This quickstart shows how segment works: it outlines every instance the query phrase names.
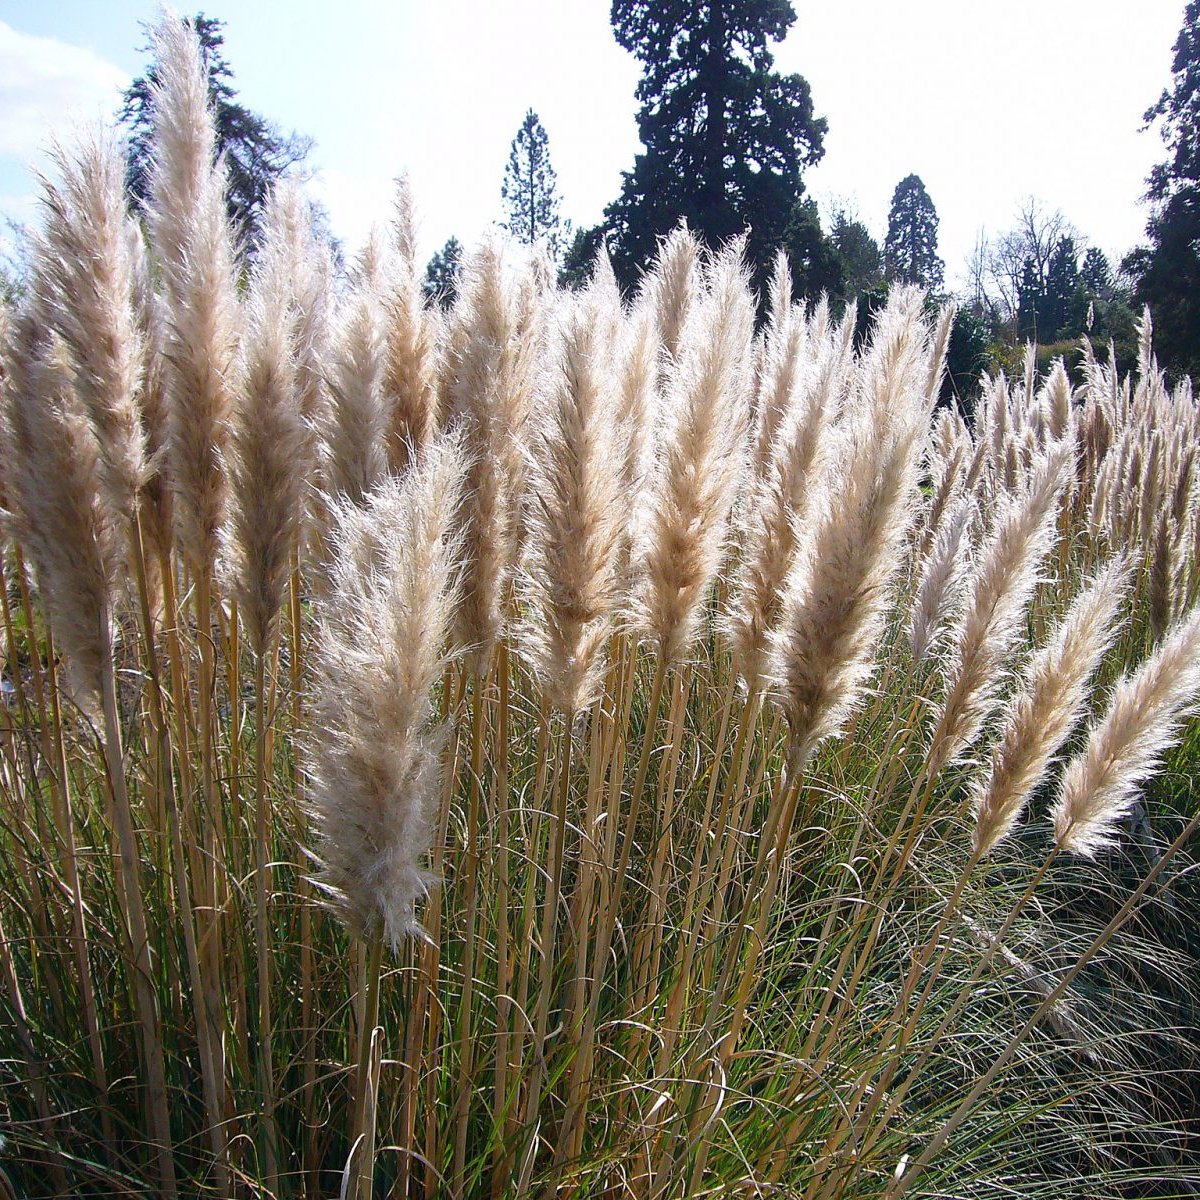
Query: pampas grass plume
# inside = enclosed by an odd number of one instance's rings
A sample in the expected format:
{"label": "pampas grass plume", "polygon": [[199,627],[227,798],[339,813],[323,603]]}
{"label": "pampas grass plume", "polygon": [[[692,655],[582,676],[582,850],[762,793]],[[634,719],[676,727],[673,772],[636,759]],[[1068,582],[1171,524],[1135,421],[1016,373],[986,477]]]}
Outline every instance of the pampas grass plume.
{"label": "pampas grass plume", "polygon": [[402,478],[389,478],[359,506],[345,500],[334,507],[334,544],[339,548],[331,573],[332,585],[318,608],[315,661],[313,733],[306,760],[312,781],[312,813],[318,836],[319,883],[335,912],[357,933],[381,937],[394,948],[404,937],[420,933],[415,909],[429,882],[424,862],[432,840],[432,815],[439,784],[441,732],[431,726],[431,689],[440,676],[457,583],[457,543],[452,531],[464,473],[463,451],[455,438],[432,443],[427,455]]}
{"label": "pampas grass plume", "polygon": [[923,662],[935,646],[947,623],[959,609],[969,569],[971,548],[969,529],[974,516],[974,501],[969,497],[961,497],[953,506],[948,516],[940,524],[932,549],[923,562],[910,622],[910,641],[914,664]]}
{"label": "pampas grass plume", "polygon": [[685,654],[698,633],[705,599],[721,562],[728,522],[743,466],[742,446],[748,419],[748,379],[746,356],[752,334],[753,310],[741,261],[741,247],[736,245],[723,252],[710,268],[707,295],[700,301],[681,342],[669,405],[669,423],[662,433],[665,443],[654,481],[640,559],[635,615],[638,628],[657,643],[664,662],[673,663]]}
{"label": "pampas grass plume", "polygon": [[1040,564],[1053,543],[1058,503],[1072,459],[1070,447],[1063,444],[1054,446],[1040,464],[1025,494],[1004,505],[989,543],[979,552],[976,569],[969,583],[965,611],[955,633],[947,693],[940,710],[929,753],[932,771],[955,759],[976,738],[993,706],[1005,663],[1038,580]]}
{"label": "pampas grass plume", "polygon": [[700,248],[694,237],[681,222],[663,241],[651,271],[643,283],[643,291],[655,309],[660,341],[669,362],[679,358],[683,337],[691,316],[691,308],[696,303]]}
{"label": "pampas grass plume", "polygon": [[57,147],[52,154],[60,176],[57,185],[44,179],[42,200],[43,232],[37,243],[38,261],[33,278],[43,313],[71,351],[77,392],[96,430],[101,454],[101,477],[110,508],[130,521],[136,514],[139,494],[148,474],[145,437],[137,400],[142,359],[142,336],[135,304],[137,257],[141,255],[140,233],[127,215],[124,185],[124,161],[115,143],[95,134],[83,137],[71,154]]}
{"label": "pampas grass plume", "polygon": [[7,388],[5,422],[7,470],[6,484],[21,540],[29,548],[60,647],[65,651],[80,705],[93,717],[99,712],[105,666],[111,651],[113,613],[120,558],[116,514],[109,508],[100,485],[101,461],[97,438],[74,388],[75,369],[65,344],[54,334],[41,346],[24,317],[18,324],[17,339],[30,356]]}
{"label": "pampas grass plume", "polygon": [[306,455],[310,447],[300,408],[293,357],[294,330],[289,249],[284,197],[276,192],[269,197],[264,214],[264,236],[245,308],[247,322],[240,375],[246,386],[235,429],[232,478],[234,497],[232,529],[234,591],[253,651],[260,656],[274,637],[299,533],[305,492],[310,473]]}
{"label": "pampas grass plume", "polygon": [[623,478],[631,504],[635,509],[643,494],[654,452],[654,437],[660,416],[660,395],[657,385],[658,360],[661,350],[654,313],[648,304],[640,303],[622,324],[622,366],[618,410],[623,450]]}
{"label": "pampas grass plume", "polygon": [[359,257],[351,290],[342,303],[325,379],[332,401],[326,414],[325,447],[326,485],[331,494],[361,503],[386,473],[388,467],[383,382],[386,360],[386,317],[383,300],[389,284],[381,235],[374,231]]}
{"label": "pampas grass plume", "polygon": [[1090,729],[1086,746],[1069,764],[1051,812],[1057,847],[1089,857],[1116,843],[1116,824],[1132,807],[1139,785],[1151,774],[1165,751],[1170,747],[1184,718],[1195,711],[1200,685],[1200,609],[1191,610],[1139,669],[1117,681],[1107,711]]}
{"label": "pampas grass plume", "polygon": [[821,741],[836,734],[859,702],[873,667],[876,646],[883,630],[889,582],[898,567],[903,541],[912,519],[922,445],[920,439],[928,419],[925,385],[928,373],[928,351],[919,317],[919,293],[898,289],[880,316],[831,468],[838,485],[824,497],[796,551],[771,644],[769,667],[775,696],[789,721],[792,762],[798,766]]}
{"label": "pampas grass plume", "polygon": [[461,425],[470,462],[460,515],[464,544],[463,598],[458,610],[457,639],[480,666],[504,633],[510,613],[510,587],[520,556],[523,534],[526,426],[536,385],[541,334],[537,284],[528,274],[514,279],[496,245],[485,245],[464,264],[451,332],[448,363],[449,425]]}
{"label": "pampas grass plume", "polygon": [[990,768],[971,790],[975,814],[974,845],[976,852],[984,855],[1010,833],[1020,818],[1029,796],[1045,777],[1053,760],[1072,730],[1087,699],[1087,683],[1119,632],[1118,612],[1127,589],[1129,570],[1124,560],[1119,560],[1101,571],[1092,583],[1078,596],[1046,646],[1033,656],[1022,684],[1010,706],[1004,729],[991,754]]}
{"label": "pampas grass plume", "polygon": [[621,317],[619,297],[601,271],[580,299],[564,303],[555,364],[546,401],[550,409],[534,440],[529,554],[524,589],[532,609],[521,642],[528,650],[549,701],[571,716],[593,702],[600,679],[601,653],[619,597],[619,559],[627,524],[619,429],[611,418],[617,405],[616,384],[609,366],[615,356]]}
{"label": "pampas grass plume", "polygon": [[389,469],[398,474],[428,442],[437,424],[437,324],[435,315],[424,307],[421,267],[416,258],[416,219],[410,185],[405,177],[398,181],[395,214],[392,227],[393,257],[393,279],[383,298],[386,317],[386,356],[383,383],[385,402],[385,429]]}
{"label": "pampas grass plume", "polygon": [[225,171],[215,160],[215,131],[208,103],[207,77],[197,34],[172,15],[166,15],[152,33],[159,79],[152,89],[155,142],[147,215],[150,236],[168,296],[170,337],[167,356],[170,427],[168,458],[177,534],[191,568],[205,575],[211,571],[224,521],[228,486],[223,462],[238,383],[234,375],[238,305],[234,281],[234,248],[225,206]]}
{"label": "pampas grass plume", "polygon": [[757,446],[766,457],[741,506],[739,540],[743,548],[733,575],[732,594],[725,623],[739,673],[749,693],[761,692],[769,683],[767,667],[768,640],[781,610],[786,581],[807,522],[823,510],[830,481],[828,477],[831,416],[827,402],[835,388],[834,377],[845,367],[829,345],[824,346],[812,386],[796,388],[804,342],[803,323],[795,313],[783,330],[784,345],[773,348],[772,383],[765,396],[768,406],[761,411]]}

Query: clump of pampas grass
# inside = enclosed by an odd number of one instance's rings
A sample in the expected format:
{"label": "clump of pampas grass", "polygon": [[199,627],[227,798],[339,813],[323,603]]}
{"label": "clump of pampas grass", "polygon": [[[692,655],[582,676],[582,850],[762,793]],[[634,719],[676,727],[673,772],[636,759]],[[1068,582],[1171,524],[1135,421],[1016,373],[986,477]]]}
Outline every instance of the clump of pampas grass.
{"label": "clump of pampas grass", "polygon": [[[1185,1034],[1176,992],[1156,1000],[1154,975],[1188,976],[1189,842],[1200,823],[1183,771],[1146,786],[1200,692],[1198,406],[1188,385],[1167,386],[1153,359],[1147,322],[1133,377],[1085,344],[1080,365],[985,378],[972,415],[937,407],[954,312],[898,287],[872,317],[800,294],[780,256],[761,312],[739,242],[710,248],[680,225],[626,294],[603,251],[581,290],[558,287],[549,254],[492,241],[467,256],[449,312],[423,295],[413,197],[402,183],[389,221],[342,270],[294,184],[275,188],[254,247],[236,242],[196,32],[173,16],[159,24],[151,201],[127,212],[117,147],[92,135],[56,152],[25,290],[0,309],[3,532],[0,598],[0,1026],[12,1034],[0,1074],[6,1179],[23,1194],[342,1195],[626,1195],[662,1200],[734,1192],[829,1200],[921,1190],[968,1197],[1007,1179],[1081,1195],[1176,1187],[1186,1174]],[[1154,858],[1100,854],[1151,830]],[[1048,792],[1054,832],[1023,817]]]}

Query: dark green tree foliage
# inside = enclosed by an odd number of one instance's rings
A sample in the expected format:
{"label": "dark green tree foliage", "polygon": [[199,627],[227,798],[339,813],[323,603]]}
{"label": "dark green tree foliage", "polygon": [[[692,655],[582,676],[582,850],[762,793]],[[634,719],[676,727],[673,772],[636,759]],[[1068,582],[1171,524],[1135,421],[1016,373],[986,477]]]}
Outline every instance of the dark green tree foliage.
{"label": "dark green tree foliage", "polygon": [[864,224],[839,210],[834,215],[829,239],[841,264],[843,279],[843,289],[846,299],[852,300],[883,282],[881,251],[878,245]]}
{"label": "dark green tree foliage", "polygon": [[564,256],[559,274],[559,282],[561,286],[576,289],[585,286],[590,279],[596,256],[604,245],[605,230],[603,224],[594,226],[578,228]]}
{"label": "dark green tree foliage", "polygon": [[1114,339],[1124,345],[1135,322],[1126,297],[1117,286],[1103,252],[1090,248],[1080,264],[1074,236],[1063,236],[1058,240],[1050,254],[1042,283],[1038,282],[1038,273],[1032,257],[1026,259],[1018,292],[1018,330],[1020,338],[1048,346],[1075,340],[1086,334],[1102,342]]}
{"label": "dark green tree foliage", "polygon": [[507,217],[501,224],[519,241],[528,245],[544,242],[557,259],[569,230],[560,217],[556,174],[550,162],[548,137],[536,113],[529,109],[513,141],[501,191]]}
{"label": "dark green tree foliage", "polygon": [[937,252],[938,215],[921,179],[913,173],[899,182],[893,196],[884,248],[885,277],[890,282],[921,285],[936,293],[942,287],[945,267]]}
{"label": "dark green tree foliage", "polygon": [[1115,285],[1111,268],[1106,255],[1095,246],[1086,250],[1080,270],[1080,280],[1088,295],[1094,299],[1111,300],[1115,292]]}
{"label": "dark green tree foliage", "polygon": [[1153,206],[1147,227],[1149,247],[1133,252],[1122,265],[1138,277],[1136,300],[1150,306],[1154,322],[1156,347],[1165,366],[1173,373],[1200,377],[1200,0],[1189,0],[1173,50],[1171,83],[1145,117],[1148,124],[1157,122],[1168,152],[1166,159],[1155,167],[1148,178],[1147,198]]}
{"label": "dark green tree foliage", "polygon": [[[198,13],[182,20],[198,34],[207,71],[210,102],[214,111],[218,152],[224,156],[228,175],[227,207],[231,218],[250,248],[256,243],[263,204],[273,183],[290,169],[305,160],[312,147],[311,139],[294,134],[283,134],[274,124],[237,102],[232,71],[223,55],[223,21]],[[152,62],[144,75],[136,78],[125,92],[118,120],[128,129],[126,180],[130,196],[139,203],[148,199],[153,127],[153,87],[158,81],[157,65]]]}
{"label": "dark green tree foliage", "polygon": [[1048,267],[1044,294],[1040,299],[1038,317],[1038,331],[1042,342],[1050,343],[1074,336],[1081,332],[1085,319],[1086,299],[1081,285],[1077,254],[1073,237],[1063,237],[1056,245]]}
{"label": "dark green tree foliage", "polygon": [[1137,317],[1133,308],[1133,294],[1128,277],[1114,273],[1103,251],[1093,248],[1086,251],[1080,270],[1080,288],[1083,298],[1083,318],[1078,332],[1086,332],[1095,343],[1101,345],[1113,343],[1119,362],[1131,365],[1136,361],[1137,337]]}
{"label": "dark green tree foliage", "polygon": [[1034,261],[1027,257],[1024,262],[1017,292],[1017,332],[1020,341],[1038,341],[1038,318],[1040,304],[1044,293]]}
{"label": "dark green tree foliage", "polygon": [[682,219],[709,245],[720,244],[748,229],[747,257],[761,283],[802,193],[801,170],[820,159],[826,122],[814,116],[809,86],[801,76],[776,74],[769,44],[781,40],[796,18],[789,0],[612,0],[611,19],[618,44],[635,55],[645,69],[637,90],[639,133],[644,149],[625,176],[620,197],[605,211],[618,278],[628,287],[654,255],[658,240]]}
{"label": "dark green tree foliage", "polygon": [[817,203],[811,199],[802,199],[793,208],[783,234],[783,244],[792,274],[795,294],[800,297],[815,298],[823,293],[839,299],[845,291],[845,275],[842,261],[833,242],[822,230]]}
{"label": "dark green tree foliage", "polygon": [[463,253],[461,244],[456,237],[451,236],[439,251],[434,254],[427,265],[423,288],[427,304],[436,304],[444,308],[452,306],[457,296],[458,278]]}
{"label": "dark green tree foliage", "polygon": [[981,373],[992,366],[990,354],[991,332],[987,321],[968,309],[959,309],[955,315],[947,349],[946,372],[939,400],[943,403],[955,403],[964,416],[970,416],[979,390],[978,386]]}

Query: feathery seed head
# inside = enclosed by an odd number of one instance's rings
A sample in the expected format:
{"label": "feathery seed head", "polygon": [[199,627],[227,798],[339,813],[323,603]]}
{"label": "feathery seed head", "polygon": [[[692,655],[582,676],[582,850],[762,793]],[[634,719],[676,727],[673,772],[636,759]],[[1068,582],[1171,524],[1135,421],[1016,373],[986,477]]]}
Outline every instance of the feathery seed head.
{"label": "feathery seed head", "polygon": [[464,263],[446,367],[449,377],[450,423],[461,425],[471,461],[460,514],[464,545],[463,601],[459,608],[457,637],[482,665],[504,631],[509,609],[511,581],[520,555],[524,516],[526,427],[538,378],[541,338],[541,300],[529,276],[512,280],[496,246],[485,245]]}
{"label": "feathery seed head", "polygon": [[[775,695],[790,723],[792,763],[801,763],[821,741],[836,734],[857,705],[874,665],[875,650],[883,629],[889,583],[899,564],[903,543],[913,515],[922,447],[919,435],[927,408],[928,346],[918,304],[897,288],[876,326],[872,345],[858,372],[857,396],[841,424],[831,469],[838,487],[811,516],[797,548],[771,643],[769,669]],[[868,391],[877,399],[874,405],[865,398]]]}
{"label": "feathery seed head", "polygon": [[659,251],[651,271],[642,282],[643,293],[653,305],[657,316],[659,338],[668,361],[679,357],[684,332],[691,318],[691,308],[698,294],[699,243],[682,222],[660,243]]}
{"label": "feathery seed head", "polygon": [[[788,573],[808,523],[824,510],[830,485],[830,447],[836,441],[832,429],[830,397],[845,389],[840,378],[847,366],[834,346],[824,344],[804,386],[798,386],[781,411],[769,443],[764,443],[764,428],[760,424],[759,445],[768,454],[738,515],[741,523],[737,540],[743,549],[734,572],[731,599],[724,623],[742,679],[749,693],[761,692],[769,683],[767,671],[768,638],[779,616]],[[793,333],[804,324],[797,319],[792,326]],[[790,348],[799,356],[798,344]]]}
{"label": "feathery seed head", "polygon": [[225,210],[225,168],[215,160],[215,132],[198,35],[175,17],[166,14],[152,33],[159,78],[153,88],[154,150],[147,215],[150,237],[167,295],[169,432],[167,466],[173,492],[177,535],[192,570],[205,575],[211,573],[224,520],[228,486],[224,462],[238,382],[235,376],[237,313],[233,238]]}
{"label": "feathery seed head", "polygon": [[615,293],[600,277],[579,298],[562,300],[553,374],[548,382],[548,412],[534,439],[527,562],[523,580],[530,613],[521,637],[551,703],[572,716],[594,701],[602,664],[600,656],[618,600],[620,555],[625,533],[625,503],[619,428],[611,419],[617,404],[616,385],[610,366],[616,354],[621,310]]}
{"label": "feathery seed head", "polygon": [[1013,831],[1031,794],[1047,775],[1054,758],[1073,729],[1086,700],[1086,685],[1119,632],[1118,614],[1127,590],[1129,575],[1127,563],[1120,558],[1102,570],[1078,596],[1045,647],[1032,656],[1022,683],[1011,703],[1002,733],[992,751],[989,770],[971,789],[975,814],[974,849],[984,855]]}
{"label": "feathery seed head", "polygon": [[263,242],[245,308],[247,324],[240,375],[246,386],[234,431],[232,531],[234,588],[252,649],[262,655],[274,638],[300,528],[305,491],[311,472],[305,457],[311,446],[301,412],[293,353],[296,323],[287,203],[283,195],[272,193],[265,208]]}
{"label": "feathery seed head", "polygon": [[421,271],[416,259],[416,213],[407,179],[398,180],[395,218],[392,227],[393,281],[382,297],[386,315],[386,365],[382,382],[385,411],[385,431],[389,468],[394,474],[404,470],[413,454],[419,454],[431,437],[438,422],[437,383],[437,316],[424,305]]}
{"label": "feathery seed head", "polygon": [[6,486],[22,542],[28,548],[60,647],[65,651],[81,706],[93,717],[99,708],[104,668],[111,652],[113,614],[120,567],[118,519],[109,507],[101,482],[101,457],[95,433],[74,387],[75,368],[65,343],[54,333],[43,343],[25,315],[16,322],[19,364],[5,390]]}
{"label": "feathery seed head", "polygon": [[663,447],[650,493],[638,564],[635,622],[642,632],[655,640],[666,662],[676,662],[687,652],[699,629],[705,598],[720,565],[729,518],[742,469],[750,383],[746,361],[753,325],[753,307],[737,245],[723,252],[709,269],[706,292],[696,305],[680,343],[667,404],[667,422],[661,433]]}
{"label": "feathery seed head", "polygon": [[382,299],[389,281],[382,265],[384,252],[376,233],[365,246],[357,265],[355,286],[343,301],[338,320],[336,338],[328,354],[328,370],[325,381],[331,398],[325,432],[325,469],[328,491],[360,503],[387,471],[383,385],[386,357],[386,316]]}
{"label": "feathery seed head", "polygon": [[116,144],[96,133],[82,137],[72,154],[57,146],[52,153],[59,175],[58,183],[42,180],[43,233],[36,243],[37,259],[33,279],[42,313],[70,350],[77,392],[96,430],[101,456],[101,477],[110,508],[130,522],[137,512],[139,494],[148,474],[144,431],[137,403],[142,354],[141,335],[135,301],[137,259],[141,257],[140,234],[126,213],[123,158]]}
{"label": "feathery seed head", "polygon": [[1091,727],[1085,748],[1067,765],[1052,812],[1057,847],[1089,857],[1116,842],[1116,825],[1134,803],[1139,785],[1152,774],[1159,760],[1173,742],[1183,720],[1195,710],[1200,687],[1200,610],[1195,609],[1180,621],[1140,668],[1117,681],[1106,713]]}
{"label": "feathery seed head", "polygon": [[951,617],[959,611],[969,568],[972,547],[969,532],[975,504],[971,497],[965,496],[958,499],[939,528],[931,550],[923,561],[910,623],[910,639],[914,664],[922,663],[930,654]]}
{"label": "feathery seed head", "polygon": [[465,466],[460,442],[450,438],[437,441],[404,477],[387,479],[359,506],[345,500],[333,506],[336,556],[330,572],[331,588],[318,607],[313,729],[307,759],[313,783],[312,811],[318,837],[319,882],[334,911],[356,932],[382,936],[394,949],[404,937],[421,934],[415,910],[430,881],[425,862],[433,836],[432,821],[439,780],[442,732],[431,725],[430,691],[440,675],[456,589],[458,546],[453,530]]}
{"label": "feathery seed head", "polygon": [[989,543],[980,551],[968,589],[965,610],[955,633],[949,687],[938,716],[930,751],[932,770],[937,770],[958,756],[977,736],[994,705],[997,688],[1026,608],[1039,580],[1039,566],[1053,544],[1058,505],[1073,458],[1069,445],[1054,445],[1042,461],[1023,495],[1002,501]]}

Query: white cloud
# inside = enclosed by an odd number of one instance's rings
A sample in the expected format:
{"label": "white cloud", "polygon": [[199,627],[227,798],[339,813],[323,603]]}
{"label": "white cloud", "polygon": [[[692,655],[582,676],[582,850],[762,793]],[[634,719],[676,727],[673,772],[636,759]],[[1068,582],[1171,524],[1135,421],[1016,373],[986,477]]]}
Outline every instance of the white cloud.
{"label": "white cloud", "polygon": [[36,156],[52,132],[61,131],[72,122],[102,118],[110,121],[119,101],[119,93],[130,81],[125,73],[90,49],[50,38],[25,34],[0,21],[0,156],[9,155],[26,160]]}

